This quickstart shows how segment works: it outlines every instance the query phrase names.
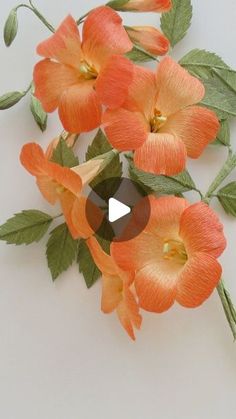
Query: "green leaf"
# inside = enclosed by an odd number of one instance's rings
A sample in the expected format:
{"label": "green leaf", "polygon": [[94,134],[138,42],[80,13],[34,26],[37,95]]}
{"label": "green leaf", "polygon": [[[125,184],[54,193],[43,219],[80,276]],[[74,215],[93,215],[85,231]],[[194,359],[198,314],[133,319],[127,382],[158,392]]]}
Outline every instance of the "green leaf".
{"label": "green leaf", "polygon": [[46,130],[47,126],[47,118],[48,118],[47,114],[44,110],[40,101],[32,94],[31,97],[31,102],[30,106],[32,114],[35,120],[35,121],[43,133]]}
{"label": "green leaf", "polygon": [[75,155],[71,147],[68,147],[67,143],[66,142],[63,138],[60,138],[59,142],[53,153],[51,160],[51,161],[56,163],[64,167],[69,167],[69,168],[77,166],[79,164],[79,160],[78,159]]}
{"label": "green leaf", "polygon": [[[109,190],[106,189],[105,184],[100,194],[101,198],[107,201],[111,195],[114,195],[119,185],[116,179],[122,177],[122,163],[120,162],[120,158],[117,153],[112,160],[90,184],[92,189],[96,187],[100,183],[107,179],[114,179],[114,182],[109,182]],[[100,128],[94,139],[92,143],[88,148],[86,155],[86,161],[96,157],[109,151],[113,149],[112,148],[104,134]]]}
{"label": "green leaf", "polygon": [[180,65],[186,68],[189,72],[193,72],[194,74],[199,76],[203,78],[204,77],[208,77],[211,72],[212,68],[220,70],[227,70],[234,73],[234,70],[231,70],[229,66],[216,54],[205,50],[195,49],[185,55],[179,62]]}
{"label": "green leaf", "polygon": [[227,148],[230,144],[230,127],[229,122],[227,119],[221,121],[221,127],[220,131],[219,131],[216,139],[213,144],[214,145],[220,145],[227,146]]}
{"label": "green leaf", "polygon": [[17,35],[18,27],[17,8],[13,8],[15,9],[12,9],[6,21],[4,28],[4,38],[5,44],[8,48],[11,45]]}
{"label": "green leaf", "polygon": [[203,99],[200,104],[214,111],[217,115],[220,120],[230,118],[228,117],[236,116],[236,95],[232,92],[226,87],[222,86],[222,83],[218,81],[214,76],[213,78],[203,81],[206,89],[205,97]]}
{"label": "green leaf", "polygon": [[138,46],[134,46],[132,50],[130,52],[126,53],[126,57],[130,59],[131,61],[136,62],[144,62],[155,61],[156,59],[156,57],[142,49],[137,47]]}
{"label": "green leaf", "polygon": [[123,6],[124,6],[131,0],[111,0],[113,1],[109,1],[106,5],[115,10],[120,11],[118,10],[122,11],[123,10]]}
{"label": "green leaf", "polygon": [[53,218],[49,215],[37,210],[25,210],[20,213],[16,214],[0,227],[0,240],[3,240],[7,242],[7,244],[14,244],[18,245],[25,244],[30,244],[34,242],[37,242],[44,236],[53,220]]}
{"label": "green leaf", "polygon": [[146,187],[149,189],[149,193],[153,192],[157,192],[161,194],[178,194],[192,190],[196,188],[196,187],[189,173],[185,171],[175,176],[156,175],[142,171],[136,168],[132,162],[130,164],[130,169],[131,179],[134,174],[134,179],[139,182],[142,187]]}
{"label": "green leaf", "polygon": [[67,270],[72,264],[76,258],[77,251],[78,245],[78,241],[73,239],[67,227],[66,223],[64,223],[55,228],[50,234],[49,240],[47,244],[47,248],[46,255],[47,253],[48,266],[51,272],[52,278],[54,280],[63,272]]}
{"label": "green leaf", "polygon": [[173,48],[179,41],[183,39],[185,35],[191,24],[192,14],[192,9],[191,0],[172,0],[173,5],[172,9],[168,12],[162,14],[161,19],[161,28],[163,32],[170,42]]}
{"label": "green leaf", "polygon": [[231,182],[218,191],[217,196],[220,202],[227,214],[230,214],[236,217],[236,182]]}
{"label": "green leaf", "polygon": [[9,92],[1,96],[0,97],[0,110],[5,110],[12,107],[16,104],[25,96],[26,92],[12,91],[13,92]]}
{"label": "green leaf", "polygon": [[94,262],[92,257],[85,240],[81,239],[79,242],[78,253],[77,261],[78,261],[79,267],[79,271],[83,274],[87,287],[90,288],[98,279],[101,275],[101,273]]}

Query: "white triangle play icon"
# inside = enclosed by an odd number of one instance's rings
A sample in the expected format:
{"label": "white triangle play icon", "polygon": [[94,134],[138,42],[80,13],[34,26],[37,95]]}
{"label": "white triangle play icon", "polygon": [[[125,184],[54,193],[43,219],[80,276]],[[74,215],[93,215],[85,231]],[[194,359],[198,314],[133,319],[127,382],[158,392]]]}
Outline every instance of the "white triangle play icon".
{"label": "white triangle play icon", "polygon": [[128,206],[119,201],[114,198],[110,198],[109,201],[109,209],[108,216],[109,222],[114,222],[118,220],[131,212],[131,208]]}

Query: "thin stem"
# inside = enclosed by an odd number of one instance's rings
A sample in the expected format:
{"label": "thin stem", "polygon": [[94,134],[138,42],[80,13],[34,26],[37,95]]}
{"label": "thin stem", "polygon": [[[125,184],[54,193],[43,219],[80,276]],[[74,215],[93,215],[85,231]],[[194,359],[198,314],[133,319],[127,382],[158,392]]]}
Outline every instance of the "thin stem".
{"label": "thin stem", "polygon": [[91,11],[88,12],[80,17],[76,22],[78,26],[82,23],[83,23],[84,19],[87,17],[90,12]]}
{"label": "thin stem", "polygon": [[54,216],[52,216],[53,220],[54,220],[63,216],[63,213],[59,214]]}
{"label": "thin stem", "polygon": [[54,28],[46,19],[35,7],[32,2],[32,1],[29,0],[30,5],[25,4],[23,3],[17,6],[16,9],[16,10],[20,8],[26,8],[33,12],[47,28],[53,33],[55,32],[55,30]]}
{"label": "thin stem", "polygon": [[232,332],[235,341],[236,339],[236,312],[229,293],[225,287],[224,282],[222,278],[217,287],[217,290],[222,303],[223,308],[228,322]]}
{"label": "thin stem", "polygon": [[135,49],[143,53],[149,57],[153,60],[157,62],[160,62],[160,60],[154,55],[150,53],[144,49],[135,44]]}

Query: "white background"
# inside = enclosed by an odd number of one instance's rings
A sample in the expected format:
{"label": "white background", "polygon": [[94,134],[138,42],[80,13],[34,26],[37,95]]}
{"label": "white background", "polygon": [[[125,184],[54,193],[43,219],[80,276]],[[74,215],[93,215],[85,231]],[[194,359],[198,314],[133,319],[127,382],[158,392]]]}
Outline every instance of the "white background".
{"label": "white background", "polygon": [[[192,311],[176,306],[164,315],[144,314],[143,328],[137,335],[136,343],[131,342],[120,327],[115,315],[105,316],[100,311],[100,282],[88,291],[75,265],[53,284],[44,258],[46,239],[37,244],[27,247],[6,246],[4,242],[0,244],[0,417],[4,419],[156,419],[234,419],[236,410],[236,347],[225,319],[217,293],[200,308]],[[32,179],[20,165],[18,158],[21,147],[27,141],[36,140],[44,146],[60,131],[57,115],[50,116],[48,130],[42,135],[33,121],[28,110],[27,98],[16,107],[0,114],[0,223],[22,209],[38,208],[55,214],[57,210],[48,206],[43,200]],[[174,57],[179,58],[192,48],[205,48],[218,53],[236,69],[235,41],[236,37],[236,0],[193,0],[194,14],[192,26],[187,36],[176,48]],[[50,34],[30,11],[21,9],[19,13],[19,33],[11,49],[6,49],[1,38],[0,45],[0,94],[10,90],[26,88],[31,79],[32,69],[37,58],[34,52],[36,44]],[[56,27],[69,11],[77,18],[91,8],[100,4],[97,0],[37,0],[37,6]],[[201,189],[205,191],[225,158],[227,152],[222,148],[209,147],[199,161],[189,163],[190,171]],[[223,220],[228,241],[228,247],[222,258],[225,279],[236,302],[235,250],[236,246],[236,220],[224,215],[218,204],[214,204]],[[158,24],[159,18],[156,14],[128,15],[124,16],[126,24],[139,23]],[[15,0],[0,0],[0,26],[1,30],[10,9],[16,5]],[[81,149],[85,150],[89,139],[82,135],[80,142]],[[233,134],[233,143],[236,148],[235,128]]]}

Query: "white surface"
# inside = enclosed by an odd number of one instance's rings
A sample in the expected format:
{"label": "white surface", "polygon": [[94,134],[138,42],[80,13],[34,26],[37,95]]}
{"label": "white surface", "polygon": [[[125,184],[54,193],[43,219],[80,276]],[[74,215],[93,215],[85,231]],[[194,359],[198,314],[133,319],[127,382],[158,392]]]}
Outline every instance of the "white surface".
{"label": "white surface", "polygon": [[[28,247],[17,247],[0,244],[0,417],[4,419],[163,419],[234,419],[236,410],[236,350],[216,292],[207,303],[197,310],[186,310],[176,306],[166,314],[158,315],[144,314],[143,330],[138,334],[136,343],[131,342],[120,327],[115,315],[106,316],[100,313],[100,283],[88,291],[75,266],[63,275],[53,284],[46,266],[44,252],[46,239],[38,244]],[[31,177],[21,167],[18,160],[20,149],[25,142],[35,139],[45,146],[58,132],[57,115],[50,117],[48,130],[43,136],[34,124],[28,111],[26,99],[13,109],[0,114],[0,185],[1,201],[0,224],[17,211],[29,208],[38,208],[57,213],[43,201]],[[197,47],[215,51],[236,69],[235,39],[236,35],[236,0],[193,0],[194,8],[193,24],[186,38],[176,48],[175,57],[179,58],[190,49]],[[34,53],[36,43],[48,36],[48,32],[28,10],[19,10],[20,26],[18,37],[10,49],[6,49],[1,40],[0,49],[1,64],[0,93],[15,89],[24,89],[31,79],[32,68],[37,59]],[[80,1],[76,0],[36,0],[37,5],[53,24],[57,25],[69,11],[77,18],[91,8],[99,4],[97,0]],[[209,148],[199,161],[188,163],[194,178],[204,192],[226,156],[223,148]],[[236,220],[226,216],[215,202],[215,206],[223,220],[228,241],[228,248],[221,259],[224,269],[224,275],[235,301],[236,295],[235,256],[236,240]],[[136,15],[125,15],[126,23],[159,23],[156,14]],[[9,10],[16,4],[14,0],[0,0],[0,26],[1,30]],[[88,141],[84,135],[79,146],[85,151]],[[234,128],[234,149],[236,144]]]}
{"label": "white surface", "polygon": [[114,222],[120,219],[131,212],[131,208],[114,198],[110,198],[108,204],[108,218],[110,222]]}

